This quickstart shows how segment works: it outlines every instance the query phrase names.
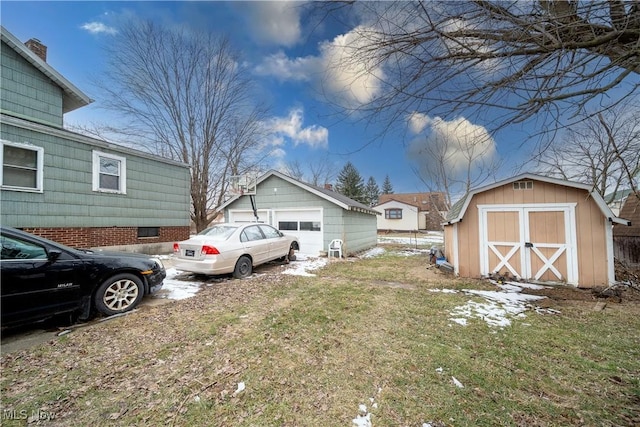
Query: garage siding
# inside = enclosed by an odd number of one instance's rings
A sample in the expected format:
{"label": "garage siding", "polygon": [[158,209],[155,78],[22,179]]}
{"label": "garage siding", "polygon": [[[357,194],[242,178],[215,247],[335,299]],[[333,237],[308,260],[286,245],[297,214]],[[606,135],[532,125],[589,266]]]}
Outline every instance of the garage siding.
{"label": "garage siding", "polygon": [[372,233],[371,230],[376,230],[377,224],[377,220],[376,216],[352,211],[344,211],[344,227],[345,233],[349,233],[343,241],[345,242],[345,249],[348,254],[355,253],[377,246],[377,232]]}
{"label": "garage siding", "polygon": [[[325,251],[332,239],[342,239],[345,243],[345,249],[348,254],[377,246],[377,219],[376,215],[359,212],[349,211],[334,203],[281,178],[271,175],[258,185],[255,199],[257,210],[267,209],[272,210],[319,209],[323,212],[322,224],[323,242],[322,246]],[[252,209],[249,197],[245,196],[227,206],[225,210],[225,220],[230,221],[229,211]],[[271,222],[273,218],[266,219],[261,217],[260,221]]]}

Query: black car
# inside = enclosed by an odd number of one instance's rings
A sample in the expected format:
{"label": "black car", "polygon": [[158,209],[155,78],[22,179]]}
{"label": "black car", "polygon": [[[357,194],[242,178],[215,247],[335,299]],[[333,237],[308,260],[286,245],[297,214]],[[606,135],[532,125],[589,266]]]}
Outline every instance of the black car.
{"label": "black car", "polygon": [[84,320],[90,317],[94,309],[106,315],[113,315],[131,310],[139,304],[143,297],[160,289],[166,274],[162,261],[142,254],[79,250],[9,227],[0,226],[1,251],[0,264],[0,284],[2,328],[38,321],[64,313],[72,313]]}

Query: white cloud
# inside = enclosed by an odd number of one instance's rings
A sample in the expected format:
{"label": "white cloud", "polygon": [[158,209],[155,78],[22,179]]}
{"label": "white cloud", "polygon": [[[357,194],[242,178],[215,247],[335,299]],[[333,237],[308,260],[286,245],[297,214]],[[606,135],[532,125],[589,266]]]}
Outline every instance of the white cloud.
{"label": "white cloud", "polygon": [[382,67],[372,65],[366,62],[362,55],[354,55],[354,52],[367,43],[361,35],[370,29],[366,27],[360,26],[346,34],[335,37],[333,41],[324,43],[320,45],[321,56],[325,74],[324,87],[337,97],[336,101],[345,106],[356,107],[371,101],[381,90],[380,83],[385,77]]}
{"label": "white cloud", "polygon": [[381,91],[380,82],[385,76],[381,66],[373,66],[363,61],[362,56],[352,53],[365,43],[361,39],[362,32],[367,31],[367,27],[360,26],[346,34],[339,35],[331,41],[325,41],[319,44],[319,55],[294,58],[289,58],[282,52],[268,56],[254,70],[257,74],[273,76],[281,80],[313,82],[317,86],[322,86],[322,91],[334,102],[347,107],[356,107],[371,101]]}
{"label": "white cloud", "polygon": [[429,116],[422,113],[414,112],[409,115],[408,124],[410,131],[414,134],[418,134],[422,132],[432,121],[432,120]]}
{"label": "white cloud", "polygon": [[296,146],[300,144],[307,145],[313,148],[326,148],[328,145],[328,129],[318,125],[313,125],[303,128],[304,112],[302,108],[293,108],[287,117],[277,117],[270,120],[266,125],[272,136],[271,144],[275,146],[282,146],[286,140],[290,140]]}
{"label": "white cloud", "polygon": [[254,71],[260,75],[266,75],[273,76],[280,80],[302,81],[306,82],[312,80],[312,76],[316,73],[321,66],[321,62],[319,58],[311,56],[290,59],[281,51],[263,59],[262,63],[255,67]]}
{"label": "white cloud", "polygon": [[301,32],[300,18],[301,8],[301,3],[293,1],[256,1],[243,6],[247,12],[247,16],[248,24],[246,28],[249,28],[256,42],[265,44],[269,43],[287,46],[293,46],[300,40]]}
{"label": "white cloud", "polygon": [[99,22],[89,22],[82,25],[81,28],[87,31],[92,34],[102,34],[102,33],[111,35],[115,35],[118,31],[113,27],[111,27],[103,23]]}
{"label": "white cloud", "polygon": [[271,158],[276,159],[281,159],[285,157],[286,156],[286,152],[284,149],[280,148],[276,148],[272,150],[271,149],[270,156]]}
{"label": "white cloud", "polygon": [[433,167],[433,162],[443,162],[447,168],[455,174],[463,172],[470,166],[479,166],[493,159],[496,154],[496,143],[484,126],[474,124],[462,117],[447,121],[439,117],[432,117],[415,112],[408,116],[407,122],[410,129],[414,134],[419,135],[410,146],[409,153],[412,158],[420,159],[421,166],[426,168]]}

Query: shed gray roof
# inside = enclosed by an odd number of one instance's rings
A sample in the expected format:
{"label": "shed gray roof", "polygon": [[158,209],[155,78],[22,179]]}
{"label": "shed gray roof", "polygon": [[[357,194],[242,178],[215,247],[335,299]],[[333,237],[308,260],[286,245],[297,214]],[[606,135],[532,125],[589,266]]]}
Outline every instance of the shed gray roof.
{"label": "shed gray roof", "polygon": [[[274,170],[270,170],[256,180],[256,187],[262,182],[271,176],[275,176],[314,194],[335,204],[347,210],[360,212],[373,215],[381,215],[380,213],[365,205],[339,193],[322,187],[306,183]],[[217,210],[222,210],[242,196],[234,196],[218,207]]]}
{"label": "shed gray roof", "polygon": [[558,179],[529,173],[525,173],[517,176],[493,183],[489,185],[472,190],[453,205],[446,218],[445,224],[452,224],[461,221],[474,195],[514,182],[525,179],[536,180],[558,185],[581,189],[587,191],[596,203],[605,217],[613,222],[625,225],[630,225],[629,221],[615,216],[600,194],[594,191],[592,187],[586,184]]}
{"label": "shed gray roof", "polygon": [[0,26],[1,30],[1,40],[9,46],[41,72],[63,89],[63,114],[87,105],[93,102],[90,98],[48,64],[29,49],[3,26]]}

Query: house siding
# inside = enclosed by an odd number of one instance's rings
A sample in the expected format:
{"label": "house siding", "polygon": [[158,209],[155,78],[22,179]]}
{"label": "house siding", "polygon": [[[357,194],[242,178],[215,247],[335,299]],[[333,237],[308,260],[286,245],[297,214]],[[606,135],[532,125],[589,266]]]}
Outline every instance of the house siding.
{"label": "house siding", "polygon": [[0,75],[0,85],[3,91],[0,107],[1,111],[26,119],[31,120],[61,128],[63,124],[63,93],[62,89],[5,43],[1,43],[1,57],[2,71]]}
{"label": "house siding", "polygon": [[[606,235],[607,219],[586,190],[539,181],[534,181],[533,189],[525,190],[514,190],[511,183],[476,194],[471,200],[463,219],[458,225],[458,243],[459,275],[465,277],[479,277],[481,271],[479,227],[480,223],[478,205],[576,203],[575,211],[579,281],[578,286],[591,287],[608,284]],[[448,259],[453,259],[452,230],[446,230],[453,225],[448,225],[445,229],[445,252]]]}
{"label": "house siding", "polygon": [[[405,231],[411,231],[425,228],[425,220],[424,213],[418,211],[418,207],[396,201],[389,201],[389,202],[376,206],[372,208],[382,214],[377,219],[377,228],[380,230]],[[385,209],[402,209],[402,219],[389,219],[385,218]]]}
{"label": "house siding", "polygon": [[[36,193],[2,190],[2,224],[18,227],[120,227],[189,226],[190,175],[187,167],[166,163],[160,166],[157,160],[94,146],[55,136],[7,125],[2,123],[2,139],[14,142],[25,142],[44,148],[44,172],[43,193]],[[93,149],[125,157],[127,161],[127,194],[116,194],[96,192],[92,190]]]}
{"label": "house siding", "polygon": [[636,194],[630,193],[620,211],[620,217],[621,217],[631,222],[631,226],[616,224],[613,229],[614,247],[615,258],[631,267],[636,268],[640,267],[640,193]]}

